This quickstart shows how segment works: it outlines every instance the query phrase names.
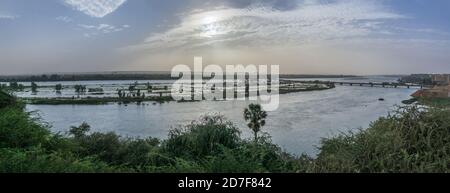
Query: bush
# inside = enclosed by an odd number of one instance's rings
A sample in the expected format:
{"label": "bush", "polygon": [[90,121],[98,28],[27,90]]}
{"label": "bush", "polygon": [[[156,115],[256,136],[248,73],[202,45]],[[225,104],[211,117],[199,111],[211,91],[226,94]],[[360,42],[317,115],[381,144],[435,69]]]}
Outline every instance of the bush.
{"label": "bush", "polygon": [[15,98],[12,96],[6,93],[0,89],[0,109],[15,104]]}
{"label": "bush", "polygon": [[14,106],[10,106],[0,110],[0,148],[27,148],[33,146],[38,146],[48,142],[51,135],[49,131],[45,126],[38,123],[35,119],[30,118],[29,114],[24,112],[23,109]]}
{"label": "bush", "polygon": [[213,157],[209,157],[208,163],[206,164],[209,172],[228,173],[251,173],[255,172],[259,173],[266,172],[278,173],[285,172],[295,172],[299,171],[298,165],[298,159],[291,155],[282,151],[280,147],[272,143],[269,136],[267,134],[257,140],[259,142],[243,140],[235,149],[222,148],[222,151]]}
{"label": "bush", "polygon": [[356,134],[344,135],[331,139],[324,140],[317,159],[316,172],[450,172],[450,110],[446,108],[422,108],[414,106],[401,108],[393,115],[391,115],[386,118],[382,118],[375,122],[366,130]]}
{"label": "bush", "polygon": [[231,122],[227,121],[221,116],[204,116],[198,121],[192,123],[184,127],[174,129],[169,132],[169,137],[164,144],[163,151],[173,156],[182,157],[189,159],[199,159],[208,156],[216,155],[221,148],[233,148],[237,147],[240,141],[240,131]]}
{"label": "bush", "polygon": [[106,172],[121,171],[117,168],[113,168],[104,163],[98,162],[94,162],[88,159],[79,160],[71,155],[56,153],[48,153],[42,149],[36,148],[31,150],[13,149],[0,149],[0,173],[72,173],[76,172],[81,173]]}
{"label": "bush", "polygon": [[79,147],[75,149],[76,153],[83,157],[89,156],[110,164],[131,167],[135,169],[141,168],[153,163],[153,153],[159,144],[159,140],[153,138],[141,139],[122,138],[118,135],[112,132],[104,134],[96,132],[89,135],[86,134],[90,131],[90,126],[84,123],[80,127],[72,127],[70,133],[74,136],[72,139],[74,143]]}

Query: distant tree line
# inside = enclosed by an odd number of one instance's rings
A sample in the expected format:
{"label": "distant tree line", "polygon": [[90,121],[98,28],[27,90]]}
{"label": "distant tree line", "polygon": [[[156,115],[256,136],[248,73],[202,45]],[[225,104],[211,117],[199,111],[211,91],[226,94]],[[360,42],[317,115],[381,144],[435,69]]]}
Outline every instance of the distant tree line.
{"label": "distant tree line", "polygon": [[[104,74],[99,73],[95,74],[54,74],[32,75],[10,76],[0,76],[0,82],[31,82],[64,81],[78,81],[101,80],[173,80],[178,78],[172,78],[170,73],[153,74],[151,73],[147,74],[141,73],[132,74],[134,73],[118,73]],[[333,78],[354,77],[349,75],[308,75],[288,74],[280,75],[280,78]]]}
{"label": "distant tree line", "polygon": [[170,74],[69,74],[53,74],[49,75],[43,74],[45,75],[40,75],[18,76],[0,76],[0,82],[41,82],[64,81],[79,81],[100,80],[170,80],[175,78],[171,78]]}

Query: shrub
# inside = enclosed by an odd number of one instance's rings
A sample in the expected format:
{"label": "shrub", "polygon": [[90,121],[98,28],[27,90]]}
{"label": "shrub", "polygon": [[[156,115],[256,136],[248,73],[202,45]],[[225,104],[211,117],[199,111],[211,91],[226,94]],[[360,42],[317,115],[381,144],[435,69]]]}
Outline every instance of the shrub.
{"label": "shrub", "polygon": [[421,108],[416,106],[400,108],[394,115],[391,115],[386,118],[382,118],[375,122],[366,130],[356,134],[342,135],[336,138],[324,140],[317,159],[317,166],[316,171],[321,172],[450,172],[450,110],[446,108]]}
{"label": "shrub", "polygon": [[80,160],[68,154],[52,153],[48,153],[44,150],[39,148],[34,148],[29,150],[15,149],[0,149],[0,172],[3,173],[73,173],[75,172],[82,173],[122,171],[117,168],[113,168],[104,163],[99,162],[95,162],[89,159],[84,159]]}
{"label": "shrub", "polygon": [[23,109],[13,106],[7,107],[0,110],[0,148],[8,147],[9,148],[25,148],[33,146],[38,146],[43,144],[47,142],[51,135],[48,129],[44,125],[40,124],[34,119],[30,118],[29,114],[24,112]]}
{"label": "shrub", "polygon": [[231,148],[237,147],[240,141],[240,132],[238,128],[234,126],[231,122],[227,121],[221,116],[205,116],[200,119],[200,121],[196,121],[184,127],[174,129],[169,132],[169,137],[164,144],[164,152],[177,157],[184,157],[189,159],[193,158],[194,159],[201,158],[207,156],[215,155],[222,147]]}
{"label": "shrub", "polygon": [[299,171],[297,159],[291,155],[282,151],[280,147],[272,143],[269,135],[266,134],[258,138],[257,143],[253,140],[252,141],[244,140],[238,146],[233,149],[222,147],[221,150],[217,155],[208,157],[208,161],[205,165],[209,172],[227,173],[234,172],[240,173],[259,172],[294,172]]}
{"label": "shrub", "polygon": [[154,138],[140,139],[123,138],[116,134],[111,132],[109,133],[101,133],[95,132],[89,135],[86,133],[90,131],[90,126],[84,123],[78,127],[72,127],[70,133],[74,136],[72,140],[79,147],[74,151],[78,154],[83,157],[89,156],[110,164],[131,167],[136,169],[141,168],[149,164],[153,164],[153,154],[160,141]]}
{"label": "shrub", "polygon": [[0,109],[15,104],[15,98],[12,96],[8,94],[0,89]]}

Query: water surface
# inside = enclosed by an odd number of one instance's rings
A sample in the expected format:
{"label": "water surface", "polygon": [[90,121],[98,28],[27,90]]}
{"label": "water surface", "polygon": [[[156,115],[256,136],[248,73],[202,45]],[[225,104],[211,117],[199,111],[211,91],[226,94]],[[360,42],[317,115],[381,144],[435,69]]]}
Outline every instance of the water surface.
{"label": "water surface", "polygon": [[[315,156],[321,138],[333,136],[340,133],[355,129],[367,127],[370,123],[381,116],[385,116],[394,109],[396,105],[401,105],[401,101],[406,99],[416,90],[400,88],[376,88],[353,86],[338,86],[334,89],[322,91],[304,92],[281,95],[279,110],[269,113],[267,123],[263,130],[271,135],[274,143],[278,144],[286,150],[295,154],[307,153]],[[61,105],[57,106],[45,105],[28,105],[27,109],[31,111],[38,111],[44,120],[52,125],[52,131],[66,133],[71,126],[76,126],[86,122],[92,126],[92,130],[103,132],[113,131],[125,136],[136,137],[150,136],[160,138],[166,138],[169,130],[178,125],[187,123],[198,118],[202,115],[210,113],[221,113],[243,130],[243,137],[250,138],[251,134],[243,119],[243,109],[250,103],[245,101],[203,101],[192,103],[180,103],[174,102],[162,104],[145,103],[145,105],[138,105],[132,104],[127,106],[115,104],[101,105]],[[382,97],[386,101],[378,101]]]}

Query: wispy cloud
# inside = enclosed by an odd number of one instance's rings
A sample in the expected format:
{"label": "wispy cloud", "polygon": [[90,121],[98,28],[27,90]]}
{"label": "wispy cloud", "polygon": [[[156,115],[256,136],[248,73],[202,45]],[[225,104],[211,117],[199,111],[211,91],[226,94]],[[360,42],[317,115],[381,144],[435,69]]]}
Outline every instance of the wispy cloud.
{"label": "wispy cloud", "polygon": [[102,34],[106,34],[123,31],[124,30],[128,28],[130,28],[130,26],[128,25],[117,26],[106,24],[91,25],[79,24],[78,27],[86,31],[84,32],[84,36],[89,38],[90,37],[96,36]]}
{"label": "wispy cloud", "polygon": [[66,4],[70,5],[71,6],[77,10],[82,12],[92,17],[96,17],[101,18],[115,11],[123,4],[128,0],[64,0]]}
{"label": "wispy cloud", "polygon": [[8,19],[12,20],[17,18],[20,16],[10,14],[2,13],[0,11],[0,19]]}
{"label": "wispy cloud", "polygon": [[199,10],[181,15],[183,21],[178,25],[168,29],[164,32],[153,34],[140,44],[132,46],[126,49],[152,50],[163,47],[170,48],[184,48],[188,49],[219,44],[223,46],[268,46],[292,44],[299,45],[311,42],[366,37],[389,34],[392,30],[384,24],[391,20],[405,19],[405,16],[389,11],[377,1],[338,0],[331,3],[319,3],[322,1],[306,1],[297,5],[294,9],[282,10],[266,6],[253,6],[242,8],[224,7],[214,10],[203,11]]}
{"label": "wispy cloud", "polygon": [[59,21],[61,21],[66,23],[70,23],[74,20],[72,18],[65,16],[61,16],[54,18]]}

